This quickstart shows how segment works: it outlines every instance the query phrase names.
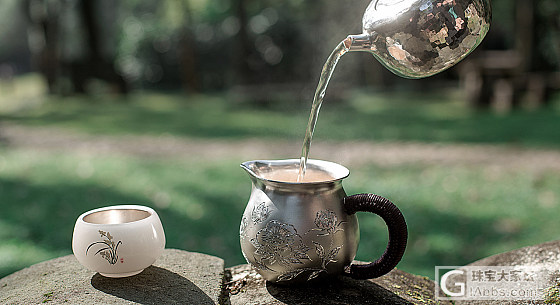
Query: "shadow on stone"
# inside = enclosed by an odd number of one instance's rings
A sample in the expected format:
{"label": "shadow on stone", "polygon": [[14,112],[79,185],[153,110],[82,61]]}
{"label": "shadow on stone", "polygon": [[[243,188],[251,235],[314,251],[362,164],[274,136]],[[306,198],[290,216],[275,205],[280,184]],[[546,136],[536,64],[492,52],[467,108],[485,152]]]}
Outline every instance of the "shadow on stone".
{"label": "shadow on stone", "polygon": [[132,277],[122,278],[110,278],[104,277],[97,273],[91,279],[91,283],[93,287],[105,293],[127,300],[142,304],[214,304],[211,298],[192,282],[186,278],[180,275],[160,267],[150,266],[141,273]]}
{"label": "shadow on stone", "polygon": [[355,280],[350,278],[342,277],[340,278],[333,278],[329,281],[323,281],[317,284],[310,284],[298,286],[289,286],[274,284],[267,281],[266,288],[269,294],[280,302],[287,304],[348,304],[350,299],[355,304],[414,304],[386,289],[370,281],[364,280]]}

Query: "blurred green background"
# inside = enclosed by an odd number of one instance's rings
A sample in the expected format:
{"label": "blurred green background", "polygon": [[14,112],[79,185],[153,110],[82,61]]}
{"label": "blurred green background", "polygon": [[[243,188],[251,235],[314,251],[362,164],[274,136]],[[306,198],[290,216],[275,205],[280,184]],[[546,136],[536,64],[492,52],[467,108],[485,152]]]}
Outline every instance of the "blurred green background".
{"label": "blurred green background", "polygon": [[[211,254],[224,258],[227,266],[244,263],[239,246],[238,226],[250,192],[250,181],[238,166],[247,159],[298,158],[312,98],[322,64],[335,45],[347,35],[361,32],[361,16],[369,1],[337,2],[330,1],[176,0],[156,1],[12,0],[0,2],[0,126],[0,278],[39,261],[70,254],[73,224],[81,212],[113,204],[143,204],[155,208],[162,219],[169,247]],[[462,265],[490,255],[559,238],[560,226],[556,217],[560,211],[560,74],[560,4],[553,0],[493,0],[494,20],[485,43],[462,63],[438,76],[421,80],[404,80],[389,73],[368,54],[353,54],[342,57],[326,94],[310,156],[342,163],[352,171],[345,184],[346,193],[374,192],[394,200],[407,218],[410,234],[409,245],[399,269],[433,278],[435,265]],[[360,214],[362,237],[357,260],[371,260],[382,254],[388,238],[381,218]]]}

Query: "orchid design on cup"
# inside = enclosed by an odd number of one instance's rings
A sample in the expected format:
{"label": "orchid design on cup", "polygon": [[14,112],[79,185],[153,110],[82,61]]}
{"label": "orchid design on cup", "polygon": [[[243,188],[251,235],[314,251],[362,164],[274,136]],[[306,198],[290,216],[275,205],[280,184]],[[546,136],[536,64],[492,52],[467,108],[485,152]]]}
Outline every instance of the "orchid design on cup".
{"label": "orchid design on cup", "polygon": [[105,237],[107,238],[102,241],[95,242],[90,244],[86,250],[86,256],[90,248],[96,245],[105,245],[97,251],[94,255],[100,254],[104,258],[112,265],[117,264],[118,260],[117,250],[119,245],[123,242],[119,240],[116,244],[113,240],[113,236],[109,232],[105,232],[101,230],[98,231],[102,238]]}
{"label": "orchid design on cup", "polygon": [[155,262],[162,253],[165,247],[165,236],[162,224],[156,212],[151,208],[139,205],[118,205],[104,207],[88,211],[80,215],[76,221],[72,238],[72,250],[78,262],[88,269],[98,272],[102,276],[115,278],[132,276],[138,274]]}

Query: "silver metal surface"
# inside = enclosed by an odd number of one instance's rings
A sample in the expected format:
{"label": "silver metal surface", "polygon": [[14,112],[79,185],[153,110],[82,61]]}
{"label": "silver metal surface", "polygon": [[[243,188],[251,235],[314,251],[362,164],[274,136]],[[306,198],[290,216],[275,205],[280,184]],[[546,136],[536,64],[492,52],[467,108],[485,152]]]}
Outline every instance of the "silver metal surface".
{"label": "silver metal surface", "polygon": [[369,51],[386,67],[397,75],[408,78],[421,78],[430,76],[440,72],[452,66],[461,60],[476,48],[489,30],[491,18],[491,8],[489,0],[373,0],[369,5],[363,17],[363,35],[350,35],[345,41],[346,47],[351,51]]}
{"label": "silver metal surface", "polygon": [[140,210],[132,209],[116,209],[112,210],[107,210],[103,211],[95,212],[91,214],[84,216],[83,220],[88,223],[99,224],[120,224],[132,222],[144,219],[150,216],[150,212]]}
{"label": "silver metal surface", "polygon": [[333,176],[333,180],[323,182],[305,183],[294,183],[273,181],[263,178],[267,172],[299,166],[299,159],[278,161],[256,161],[246,162],[241,165],[249,174],[253,183],[252,192],[243,216],[240,228],[240,238],[242,251],[248,263],[255,267],[266,280],[275,282],[307,280],[328,274],[340,274],[354,260],[359,240],[359,230],[356,215],[349,215],[343,210],[342,199],[345,195],[342,185],[342,179],[348,176],[348,170],[342,166],[331,162],[312,160],[307,161],[309,168],[324,170]]}

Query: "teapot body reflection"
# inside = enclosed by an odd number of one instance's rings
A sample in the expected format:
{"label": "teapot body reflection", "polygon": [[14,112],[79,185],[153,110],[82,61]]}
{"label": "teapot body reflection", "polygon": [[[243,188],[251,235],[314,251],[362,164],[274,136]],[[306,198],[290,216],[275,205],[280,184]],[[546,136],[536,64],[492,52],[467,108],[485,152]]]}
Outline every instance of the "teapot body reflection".
{"label": "teapot body reflection", "polygon": [[373,0],[367,8],[363,18],[363,35],[350,35],[345,39],[344,44],[349,51],[364,51],[371,52],[384,66],[397,75],[407,78],[423,78],[439,73],[460,61],[476,48],[484,38],[490,27],[491,11],[489,0]]}

